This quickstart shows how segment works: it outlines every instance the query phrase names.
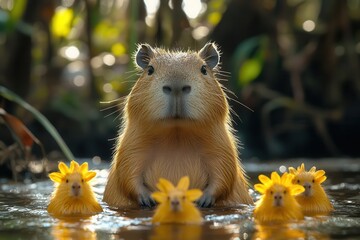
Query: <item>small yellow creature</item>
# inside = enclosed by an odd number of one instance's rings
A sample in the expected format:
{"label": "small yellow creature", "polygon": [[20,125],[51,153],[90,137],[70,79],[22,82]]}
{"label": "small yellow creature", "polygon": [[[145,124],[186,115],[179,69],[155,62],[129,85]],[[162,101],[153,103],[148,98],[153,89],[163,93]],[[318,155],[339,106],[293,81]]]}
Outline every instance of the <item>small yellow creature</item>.
{"label": "small yellow creature", "polygon": [[271,179],[264,175],[259,175],[259,179],[262,184],[255,184],[254,187],[258,192],[262,194],[261,198],[256,203],[254,211],[254,215],[255,219],[261,223],[280,222],[284,222],[292,220],[299,220],[303,219],[303,214],[300,206],[295,199],[294,195],[296,195],[306,190],[301,185],[293,184],[292,181],[293,176],[287,173],[285,173],[280,177],[277,172],[271,172]]}
{"label": "small yellow creature", "polygon": [[296,169],[289,166],[289,172],[294,176],[293,183],[302,185],[306,189],[303,193],[296,195],[296,199],[301,206],[303,211],[306,215],[312,215],[318,213],[326,213],[332,211],[333,207],[330,202],[324,190],[321,185],[326,179],[325,172],[324,170],[320,170],[316,171],[316,167],[314,166],[308,171],[306,172],[304,162]]}
{"label": "small yellow creature", "polygon": [[97,201],[89,182],[92,179],[96,176],[96,172],[92,171],[88,171],[88,163],[84,162],[81,166],[75,161],[71,161],[69,168],[64,162],[60,162],[58,166],[60,172],[56,172],[49,174],[50,179],[55,183],[55,189],[52,195],[47,211],[56,216],[83,214],[93,214],[104,211]]}
{"label": "small yellow creature", "polygon": [[193,202],[200,198],[202,194],[202,191],[198,189],[194,189],[188,190],[190,182],[189,178],[190,177],[186,176],[181,178],[176,187],[169,181],[165,179],[161,178],[160,179],[156,186],[160,191],[152,193],[152,198],[156,200],[159,204],[156,210],[152,220],[153,223],[200,223],[202,220],[202,215]]}

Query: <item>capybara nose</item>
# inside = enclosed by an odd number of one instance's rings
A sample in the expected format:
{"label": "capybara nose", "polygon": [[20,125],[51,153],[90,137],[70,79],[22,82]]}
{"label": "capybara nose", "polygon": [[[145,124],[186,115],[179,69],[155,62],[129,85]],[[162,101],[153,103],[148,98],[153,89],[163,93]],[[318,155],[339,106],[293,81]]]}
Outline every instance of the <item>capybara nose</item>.
{"label": "capybara nose", "polygon": [[191,86],[189,85],[182,85],[178,86],[174,85],[175,86],[170,85],[167,85],[163,86],[163,92],[167,95],[185,95],[190,93],[191,91]]}
{"label": "capybara nose", "polygon": [[173,211],[180,211],[181,208],[180,203],[178,199],[173,199],[175,200],[171,200],[171,207]]}
{"label": "capybara nose", "polygon": [[274,195],[274,206],[275,206],[279,207],[283,205],[282,199],[283,199],[282,195],[277,193],[277,194]]}
{"label": "capybara nose", "polygon": [[80,195],[80,191],[81,187],[80,184],[76,183],[75,182],[72,186],[72,191],[74,196],[76,196]]}
{"label": "capybara nose", "polygon": [[306,183],[302,186],[305,188],[305,191],[302,193],[306,196],[311,196],[312,192],[312,184],[310,183]]}

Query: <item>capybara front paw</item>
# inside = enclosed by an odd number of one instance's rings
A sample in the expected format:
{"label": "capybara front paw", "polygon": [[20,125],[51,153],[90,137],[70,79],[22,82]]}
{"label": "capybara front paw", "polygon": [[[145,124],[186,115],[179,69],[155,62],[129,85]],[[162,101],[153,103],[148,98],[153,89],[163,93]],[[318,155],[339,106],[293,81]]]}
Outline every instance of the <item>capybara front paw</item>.
{"label": "capybara front paw", "polygon": [[152,198],[148,192],[144,192],[146,193],[140,193],[138,199],[140,206],[145,207],[152,207],[156,205],[156,202]]}
{"label": "capybara front paw", "polygon": [[215,199],[213,195],[207,192],[204,192],[202,196],[197,202],[198,206],[204,208],[208,208],[213,206],[215,202]]}

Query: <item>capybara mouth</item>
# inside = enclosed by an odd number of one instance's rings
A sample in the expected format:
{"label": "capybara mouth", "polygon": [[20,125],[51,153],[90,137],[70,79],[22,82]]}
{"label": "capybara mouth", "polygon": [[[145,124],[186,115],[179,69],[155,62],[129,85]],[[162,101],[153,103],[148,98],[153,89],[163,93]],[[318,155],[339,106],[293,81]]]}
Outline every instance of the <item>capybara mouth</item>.
{"label": "capybara mouth", "polygon": [[185,117],[179,114],[176,114],[172,117],[170,118],[177,120],[184,119]]}
{"label": "capybara mouth", "polygon": [[168,120],[182,121],[183,120],[191,120],[189,117],[183,114],[175,114],[173,115],[172,115],[166,118]]}
{"label": "capybara mouth", "polygon": [[185,120],[189,120],[190,118],[185,114],[178,112],[172,112],[171,114],[171,112],[167,114],[163,117],[163,120],[168,120],[172,121],[173,120],[178,121]]}

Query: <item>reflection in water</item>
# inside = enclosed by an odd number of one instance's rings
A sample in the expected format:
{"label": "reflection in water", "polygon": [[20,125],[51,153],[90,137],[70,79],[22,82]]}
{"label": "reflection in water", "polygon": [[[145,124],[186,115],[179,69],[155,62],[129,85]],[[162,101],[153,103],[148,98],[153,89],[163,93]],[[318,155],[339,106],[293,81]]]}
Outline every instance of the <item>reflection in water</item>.
{"label": "reflection in water", "polygon": [[160,225],[154,226],[152,230],[150,239],[153,240],[169,239],[176,240],[186,239],[189,240],[196,240],[201,239],[202,231],[202,227],[201,225],[193,224],[189,225],[185,224],[164,224]]}
{"label": "reflection in water", "polygon": [[307,212],[306,212],[305,216],[317,218],[320,218],[325,217],[330,215],[331,213],[330,211],[326,212],[320,212],[322,213],[317,212],[309,211]]}
{"label": "reflection in water", "polygon": [[123,227],[119,228],[115,235],[115,239],[140,239],[163,240],[167,239],[176,240],[182,240],[180,239],[191,240],[205,239],[207,240],[230,239],[248,239],[247,236],[251,236],[251,233],[247,233],[248,229],[242,227],[242,223],[219,225],[213,224],[206,222],[202,224],[168,224],[152,225],[149,221],[146,225],[132,226]]}
{"label": "reflection in water", "polygon": [[282,239],[286,240],[291,239],[310,239],[325,240],[329,239],[329,235],[324,233],[313,231],[308,231],[303,229],[297,228],[296,228],[295,224],[293,227],[289,224],[282,224],[280,225],[266,225],[268,226],[260,225],[256,226],[256,231],[253,237],[253,239],[263,239],[261,240],[270,239],[277,239],[281,240]]}
{"label": "reflection in water", "polygon": [[276,225],[257,225],[256,227],[256,231],[253,237],[253,239],[303,239],[305,238],[305,233],[303,230],[291,228],[292,227],[288,224],[280,224]]}
{"label": "reflection in water", "polygon": [[259,239],[263,240],[268,239],[277,239],[281,240],[281,239],[285,240],[292,239],[310,239],[325,240],[330,239],[328,234],[323,233],[314,231],[310,231],[296,227],[296,225],[286,224],[281,224],[277,225],[257,225],[256,227],[256,231],[254,234],[252,239]]}
{"label": "reflection in water", "polygon": [[97,235],[95,231],[92,226],[93,225],[91,217],[86,218],[78,217],[68,217],[64,218],[58,219],[59,220],[52,228],[51,233],[54,238],[54,239],[59,240],[69,239],[80,240],[93,240],[97,239]]}

